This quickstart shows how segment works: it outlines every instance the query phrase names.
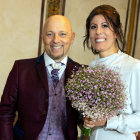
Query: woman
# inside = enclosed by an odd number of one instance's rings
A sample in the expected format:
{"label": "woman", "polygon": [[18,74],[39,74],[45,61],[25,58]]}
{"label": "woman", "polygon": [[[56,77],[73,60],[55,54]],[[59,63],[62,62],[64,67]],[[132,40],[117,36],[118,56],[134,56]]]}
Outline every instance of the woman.
{"label": "woman", "polygon": [[118,13],[115,8],[109,5],[101,5],[92,10],[92,11],[89,15],[86,21],[86,32],[85,39],[83,43],[85,48],[86,47],[90,49],[91,49],[94,54],[99,54],[98,60],[94,60],[90,63],[90,67],[98,63],[99,64],[104,64],[111,68],[117,68],[121,74],[123,76],[120,78],[126,82],[127,86],[127,108],[126,108],[124,113],[119,115],[118,114],[114,117],[108,120],[96,121],[95,123],[90,119],[85,118],[84,121],[84,125],[93,129],[92,133],[90,137],[90,140],[136,140],[135,132],[140,131],[140,61],[131,57],[123,52],[123,49],[119,46],[121,45],[122,47],[125,42],[123,36],[122,27],[121,29],[120,17]]}

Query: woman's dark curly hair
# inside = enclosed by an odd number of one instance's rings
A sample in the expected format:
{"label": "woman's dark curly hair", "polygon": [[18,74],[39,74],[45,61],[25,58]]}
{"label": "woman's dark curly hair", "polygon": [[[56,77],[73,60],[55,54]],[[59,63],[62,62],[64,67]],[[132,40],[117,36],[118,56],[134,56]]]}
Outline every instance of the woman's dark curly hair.
{"label": "woman's dark curly hair", "polygon": [[93,49],[93,47],[89,45],[89,34],[90,24],[94,16],[99,15],[103,15],[106,20],[108,23],[109,24],[110,24],[113,29],[114,32],[117,36],[116,42],[118,47],[121,51],[125,51],[123,49],[125,48],[122,48],[124,47],[120,48],[119,43],[119,41],[122,45],[123,46],[124,46],[125,42],[125,41],[122,29],[122,25],[120,21],[120,16],[118,12],[117,12],[115,8],[109,5],[101,5],[97,7],[92,10],[88,17],[86,21],[86,32],[84,38],[85,38],[83,44],[85,50],[86,45],[88,49],[91,49],[94,54],[98,54],[98,52],[97,51]]}

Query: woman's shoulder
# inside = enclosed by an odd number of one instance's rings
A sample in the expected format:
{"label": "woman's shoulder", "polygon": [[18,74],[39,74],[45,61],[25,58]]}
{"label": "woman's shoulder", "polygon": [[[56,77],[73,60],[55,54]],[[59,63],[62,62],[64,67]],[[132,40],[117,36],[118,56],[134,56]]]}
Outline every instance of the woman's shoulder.
{"label": "woman's shoulder", "polygon": [[120,57],[122,57],[122,60],[125,67],[126,64],[127,67],[133,70],[140,70],[140,60],[133,57],[127,54],[123,53],[122,52]]}

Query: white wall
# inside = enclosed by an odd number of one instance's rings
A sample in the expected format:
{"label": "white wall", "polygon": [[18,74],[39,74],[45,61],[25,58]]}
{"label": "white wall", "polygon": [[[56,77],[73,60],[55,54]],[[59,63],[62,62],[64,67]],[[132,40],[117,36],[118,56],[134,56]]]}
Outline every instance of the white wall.
{"label": "white wall", "polygon": [[37,55],[38,47],[40,19],[41,4],[41,0],[0,0],[0,97],[1,95],[4,87],[8,74],[12,67],[14,62],[16,59],[20,59],[32,57],[36,57]]}

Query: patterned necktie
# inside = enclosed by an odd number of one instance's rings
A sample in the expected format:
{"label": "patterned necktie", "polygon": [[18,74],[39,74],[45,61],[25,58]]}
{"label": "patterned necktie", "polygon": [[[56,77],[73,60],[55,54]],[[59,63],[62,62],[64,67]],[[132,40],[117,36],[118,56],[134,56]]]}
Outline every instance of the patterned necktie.
{"label": "patterned necktie", "polygon": [[55,88],[56,88],[56,86],[59,80],[59,76],[58,73],[59,69],[54,69],[51,71],[52,79],[53,83]]}

